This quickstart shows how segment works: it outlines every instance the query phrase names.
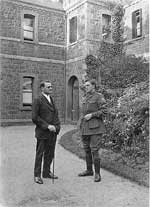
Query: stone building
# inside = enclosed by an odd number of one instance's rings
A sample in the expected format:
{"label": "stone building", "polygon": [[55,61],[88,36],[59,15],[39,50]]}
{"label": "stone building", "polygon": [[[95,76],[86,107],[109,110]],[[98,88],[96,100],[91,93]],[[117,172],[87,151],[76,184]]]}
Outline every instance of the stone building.
{"label": "stone building", "polygon": [[96,54],[97,49],[99,44],[103,37],[104,27],[110,25],[111,17],[111,11],[109,6],[106,1],[98,0],[73,0],[67,1],[69,0],[64,0],[64,8],[66,12],[67,35],[66,46],[66,119],[74,121],[78,120],[79,114],[81,91],[80,92],[79,87],[82,81],[82,77],[85,71],[86,66],[85,65],[85,57],[89,54]]}
{"label": "stone building", "polygon": [[60,118],[64,121],[65,95],[65,91],[64,87],[65,83],[65,29],[65,13],[61,2],[57,1],[57,2],[46,0],[32,0],[32,4],[30,0],[2,0],[0,6],[1,12],[1,28],[0,32],[1,44],[1,120],[2,124],[16,122],[24,122],[31,121],[31,110],[32,100],[38,95],[39,89],[38,87],[41,80],[45,79],[49,79],[54,86],[55,101],[59,109]]}
{"label": "stone building", "polygon": [[[0,8],[1,10],[1,28],[0,32],[1,44],[1,115],[1,124],[31,122],[31,112],[32,100],[38,95],[40,91],[38,87],[41,80],[45,79],[49,79],[54,86],[53,91],[54,96],[59,112],[60,117],[62,122],[67,121],[77,121],[79,117],[81,92],[80,88],[85,72],[86,67],[85,62],[85,57],[89,54],[95,55],[101,41],[104,37],[108,41],[112,41],[111,35],[106,32],[111,23],[111,16],[112,12],[110,0],[31,0],[2,0]],[[126,11],[125,14],[126,29],[125,34],[127,38],[126,42],[127,46],[127,53],[140,54],[148,55],[148,40],[149,36],[148,25],[148,0],[139,0],[125,7]]]}
{"label": "stone building", "polygon": [[147,0],[137,0],[135,1],[134,1],[128,5],[125,6],[125,14],[124,18],[125,24],[125,36],[127,39],[126,43],[127,47],[127,52],[128,54],[132,54],[141,55],[148,59],[149,55],[149,1]]}

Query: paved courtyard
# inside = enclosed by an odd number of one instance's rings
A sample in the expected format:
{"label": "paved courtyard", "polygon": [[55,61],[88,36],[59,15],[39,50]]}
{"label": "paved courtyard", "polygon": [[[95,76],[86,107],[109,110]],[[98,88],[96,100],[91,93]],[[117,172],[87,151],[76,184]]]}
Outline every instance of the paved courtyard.
{"label": "paved courtyard", "polygon": [[93,183],[93,177],[80,178],[76,175],[83,169],[85,165],[84,161],[67,151],[59,145],[59,140],[62,134],[75,127],[71,125],[63,125],[60,135],[59,134],[56,150],[56,154],[55,169],[56,173],[60,178],[53,184],[51,179],[44,179],[44,185],[39,185],[33,182],[33,171],[36,141],[34,137],[34,126],[14,126],[1,128],[1,144],[0,148],[1,156],[1,181],[1,194],[0,207],[73,207],[148,207],[148,202],[149,198],[148,193],[148,188],[140,186],[127,180],[102,169],[101,171],[102,177],[102,182],[98,183]]}

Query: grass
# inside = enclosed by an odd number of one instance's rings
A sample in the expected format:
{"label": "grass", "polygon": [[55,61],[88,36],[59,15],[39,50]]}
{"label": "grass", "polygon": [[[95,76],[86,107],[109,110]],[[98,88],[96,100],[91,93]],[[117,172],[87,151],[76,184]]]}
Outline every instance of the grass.
{"label": "grass", "polygon": [[[119,160],[120,155],[118,153],[114,153],[113,151],[105,149],[101,149],[100,151],[101,161],[101,167],[115,174],[131,180],[141,185],[148,187],[149,185],[149,166],[147,165],[137,167],[139,168],[129,166],[124,163],[120,162]],[[78,156],[79,158],[84,159],[85,159],[85,154],[80,140],[78,136],[76,136],[77,132],[77,129],[75,129],[68,132],[62,136],[59,142],[66,150],[68,150]]]}

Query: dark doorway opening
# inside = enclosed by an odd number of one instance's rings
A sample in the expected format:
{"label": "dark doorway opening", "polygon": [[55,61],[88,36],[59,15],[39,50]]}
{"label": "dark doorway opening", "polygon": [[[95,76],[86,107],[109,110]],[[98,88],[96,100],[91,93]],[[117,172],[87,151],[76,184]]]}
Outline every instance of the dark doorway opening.
{"label": "dark doorway opening", "polygon": [[68,99],[67,109],[68,119],[72,121],[78,121],[79,117],[79,82],[76,76],[73,76],[69,79],[68,84],[68,95],[67,99]]}

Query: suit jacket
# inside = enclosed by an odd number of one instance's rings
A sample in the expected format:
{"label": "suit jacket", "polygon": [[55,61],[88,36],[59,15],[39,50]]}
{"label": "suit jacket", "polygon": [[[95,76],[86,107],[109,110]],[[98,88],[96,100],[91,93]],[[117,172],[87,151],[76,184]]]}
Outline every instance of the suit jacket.
{"label": "suit jacket", "polygon": [[[105,132],[106,130],[103,120],[104,117],[107,112],[106,102],[102,94],[95,92],[91,94],[87,94],[87,95],[84,99],[82,103],[81,118],[81,122],[80,127],[82,136],[83,135],[87,135],[100,134]],[[89,120],[88,121],[84,119],[84,116],[87,114],[92,114],[92,118]]]}
{"label": "suit jacket", "polygon": [[[56,135],[59,133],[60,129],[60,123],[58,115],[58,111],[52,98],[50,96],[51,100],[51,105],[48,101],[44,95],[41,95],[40,97],[34,100],[32,108],[32,122],[36,124],[35,133],[35,137],[39,139],[47,139],[51,136],[55,134]],[[49,131],[48,126],[49,125],[54,125],[56,129],[56,133],[52,132]]]}

